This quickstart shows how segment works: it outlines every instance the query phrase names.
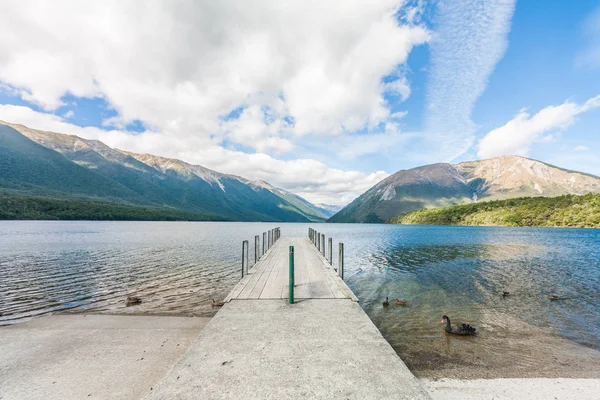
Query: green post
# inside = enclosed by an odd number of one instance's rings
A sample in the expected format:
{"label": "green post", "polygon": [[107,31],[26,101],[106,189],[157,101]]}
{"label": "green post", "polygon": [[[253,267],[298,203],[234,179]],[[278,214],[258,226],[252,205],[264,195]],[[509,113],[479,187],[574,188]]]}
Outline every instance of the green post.
{"label": "green post", "polygon": [[289,304],[294,304],[294,287],[295,283],[294,274],[294,246],[290,246],[289,249]]}

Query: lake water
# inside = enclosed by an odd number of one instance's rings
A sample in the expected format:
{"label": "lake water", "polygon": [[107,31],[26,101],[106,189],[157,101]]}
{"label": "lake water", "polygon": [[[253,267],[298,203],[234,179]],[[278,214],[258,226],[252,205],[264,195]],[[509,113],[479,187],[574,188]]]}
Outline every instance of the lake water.
{"label": "lake water", "polygon": [[[593,359],[600,345],[600,229],[578,229],[412,226],[353,224],[292,224],[192,222],[88,222],[0,221],[0,325],[22,322],[30,318],[60,311],[212,315],[211,298],[223,299],[240,279],[242,240],[249,240],[253,260],[253,236],[280,225],[283,236],[306,236],[309,225],[315,228],[345,245],[345,278],[376,325],[413,371],[424,376],[435,376],[434,371],[460,370],[460,377],[478,370],[473,376],[480,377],[492,367],[518,372],[517,377],[535,370],[534,375],[547,376],[557,369],[544,369],[544,363],[553,363],[569,369],[579,361],[574,352],[589,348]],[[449,315],[454,323],[467,322],[477,327],[480,334],[473,338],[455,338],[444,335],[440,321],[443,314]],[[382,308],[381,301],[387,296],[407,301],[410,306]],[[143,305],[125,308],[127,295],[141,296]],[[557,301],[547,299],[551,293],[567,299]],[[509,297],[501,297],[503,291],[511,292]],[[590,367],[584,363],[580,365],[582,371]]]}

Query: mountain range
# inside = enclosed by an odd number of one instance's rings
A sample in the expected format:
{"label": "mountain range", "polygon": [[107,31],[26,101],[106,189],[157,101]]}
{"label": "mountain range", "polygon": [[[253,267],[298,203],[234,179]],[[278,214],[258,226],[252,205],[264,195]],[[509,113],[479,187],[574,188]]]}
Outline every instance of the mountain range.
{"label": "mountain range", "polygon": [[440,163],[399,171],[376,184],[328,220],[328,222],[356,222],[375,223],[386,222],[392,217],[418,209],[440,207],[483,200],[493,200],[523,197],[551,197],[569,194],[582,195],[588,193],[600,193],[600,178],[592,175],[568,170],[528,158],[517,156],[500,156],[495,158],[454,164]]}
{"label": "mountain range", "polygon": [[[328,222],[386,222],[392,217],[415,210],[488,200],[507,199],[521,197],[551,197],[570,194],[600,193],[600,177],[568,170],[520,156],[502,156],[484,160],[464,162],[456,164],[440,163],[399,171],[376,184],[344,208],[323,204],[314,205],[301,197],[263,181],[252,181],[175,159],[114,149],[97,140],[90,140],[71,135],[42,131],[0,121],[0,194],[16,196],[11,204],[32,204],[36,198],[61,200],[56,203],[37,203],[35,218],[47,207],[61,207],[59,218],[69,214],[64,201],[70,201],[82,210],[87,203],[99,204],[94,215],[100,215],[111,204],[120,207],[114,211],[123,218],[135,207],[141,207],[138,215],[176,215],[182,218],[246,221]],[[13,211],[11,218],[17,218],[20,213]]]}
{"label": "mountain range", "polygon": [[250,181],[238,176],[220,173],[198,165],[193,165],[180,160],[145,154],[138,154],[114,149],[97,140],[89,140],[76,136],[42,131],[0,121],[0,188],[4,193],[42,197],[149,207],[153,209],[169,211],[178,210],[205,216],[209,219],[220,219],[244,221],[269,221],[318,222],[326,220],[333,212],[315,206],[299,196],[261,181]]}

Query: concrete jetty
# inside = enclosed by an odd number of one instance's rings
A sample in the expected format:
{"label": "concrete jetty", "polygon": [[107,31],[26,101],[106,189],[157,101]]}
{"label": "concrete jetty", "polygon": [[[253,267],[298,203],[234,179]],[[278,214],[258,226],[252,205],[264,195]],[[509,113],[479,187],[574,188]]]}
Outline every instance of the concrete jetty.
{"label": "concrete jetty", "polygon": [[[329,263],[307,238],[289,238],[281,237],[274,244],[248,272],[226,299],[226,303],[202,331],[183,357],[148,396],[153,399],[374,399],[429,399],[429,395],[382,336],[358,304],[357,299]],[[288,268],[289,246],[295,246],[295,304],[288,304]]]}

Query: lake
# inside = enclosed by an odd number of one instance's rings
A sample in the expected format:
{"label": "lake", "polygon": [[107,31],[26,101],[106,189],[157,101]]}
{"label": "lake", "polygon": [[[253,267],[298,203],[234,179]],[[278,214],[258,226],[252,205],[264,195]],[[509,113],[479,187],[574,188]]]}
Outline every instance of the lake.
{"label": "lake", "polygon": [[[358,297],[363,308],[411,369],[419,376],[485,377],[487,373],[497,376],[536,376],[569,375],[585,377],[591,367],[598,371],[600,337],[600,229],[588,229],[418,226],[404,225],[233,223],[221,222],[132,222],[0,221],[0,325],[22,322],[30,318],[57,312],[86,312],[212,315],[211,298],[223,299],[241,278],[241,242],[249,239],[252,263],[254,236],[280,225],[283,236],[306,236],[309,225],[334,239],[335,249],[339,240],[345,243],[345,280]],[[442,332],[441,317],[446,313],[454,323],[466,322],[477,327],[480,333],[474,338],[450,338]],[[408,307],[382,307],[381,302],[387,296],[407,301]],[[143,299],[141,306],[125,307],[125,297],[135,295]],[[550,301],[548,295],[557,295],[565,300]],[[511,293],[503,298],[502,291]]]}

